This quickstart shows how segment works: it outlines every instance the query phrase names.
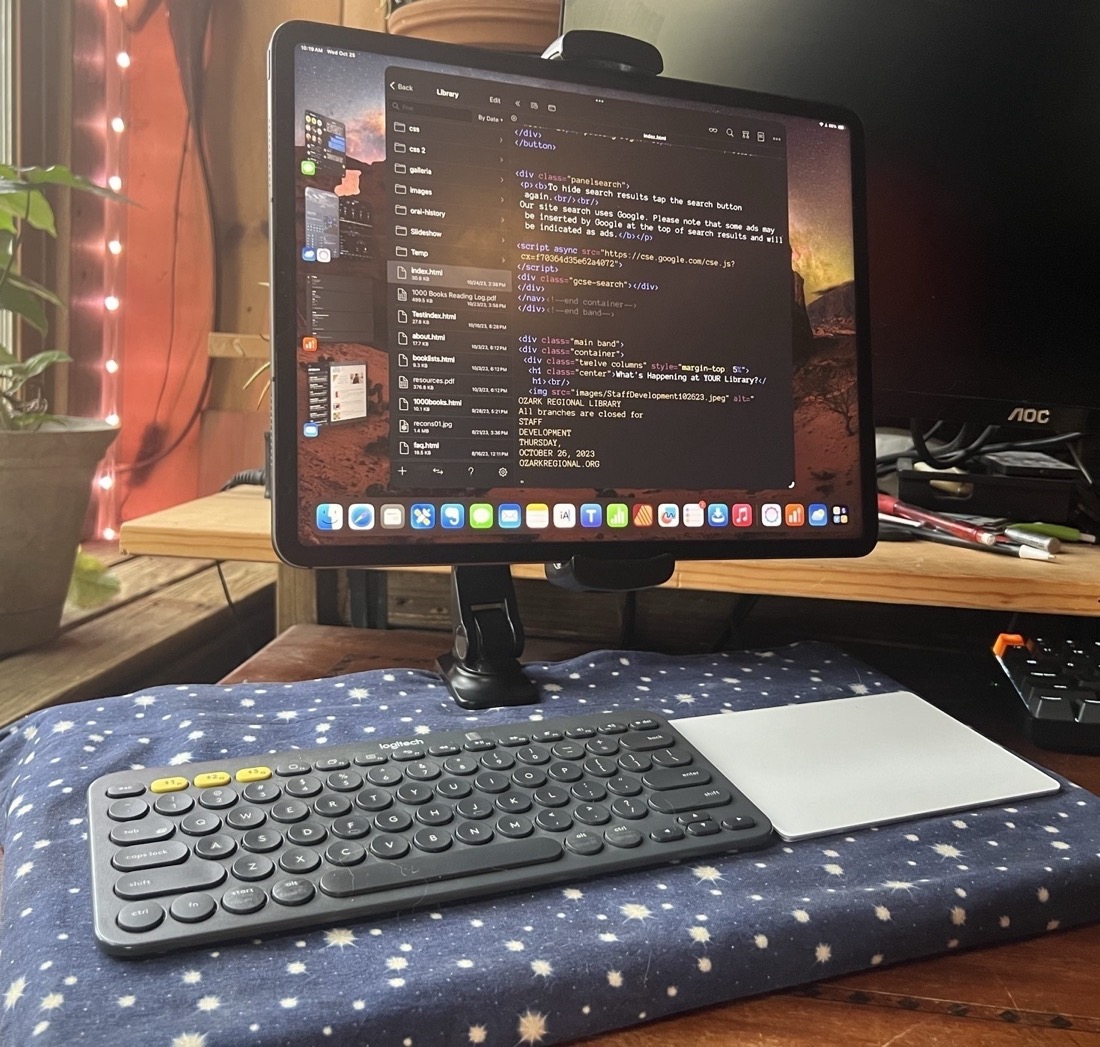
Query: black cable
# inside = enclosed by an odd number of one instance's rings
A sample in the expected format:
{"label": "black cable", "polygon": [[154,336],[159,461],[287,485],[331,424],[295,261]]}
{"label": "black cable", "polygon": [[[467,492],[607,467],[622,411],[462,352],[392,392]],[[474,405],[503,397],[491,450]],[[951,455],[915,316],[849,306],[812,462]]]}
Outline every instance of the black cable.
{"label": "black cable", "polygon": [[[997,426],[986,426],[979,435],[963,448],[947,451],[933,452],[927,443],[918,423],[915,421],[910,424],[910,434],[919,459],[937,468],[949,468],[972,457],[985,449],[989,441],[997,431]],[[969,427],[964,425],[959,434],[968,433]]]}
{"label": "black cable", "polygon": [[227,607],[234,621],[236,631],[242,646],[246,653],[246,658],[250,658],[257,653],[255,648],[250,641],[238,608],[232,597],[224,574],[222,561],[215,561],[215,567],[220,582]]}
{"label": "black cable", "polygon": [[1007,440],[990,443],[988,433],[997,431],[997,427],[988,427],[975,439],[961,449],[957,446],[966,427],[962,428],[954,439],[935,452],[928,449],[928,458],[921,454],[917,442],[921,438],[926,442],[935,430],[936,425],[921,435],[917,429],[915,421],[910,435],[915,434],[914,445],[906,449],[882,455],[876,457],[876,472],[878,476],[886,475],[895,469],[898,460],[916,455],[939,470],[964,465],[978,455],[1009,450],[1029,450],[1065,446],[1069,454],[1077,460],[1071,445],[1083,435],[1079,432],[1064,433],[1024,440]]}
{"label": "black cable", "polygon": [[266,483],[266,471],[263,469],[253,469],[236,472],[221,488],[222,492],[237,486],[247,485],[256,486],[264,486]]}

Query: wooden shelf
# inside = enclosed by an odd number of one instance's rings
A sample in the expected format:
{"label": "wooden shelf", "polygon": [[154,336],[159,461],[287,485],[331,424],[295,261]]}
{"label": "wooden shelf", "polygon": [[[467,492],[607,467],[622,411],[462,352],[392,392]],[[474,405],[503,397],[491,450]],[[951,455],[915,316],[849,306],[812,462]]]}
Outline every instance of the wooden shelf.
{"label": "wooden shelf", "polygon": [[[1072,545],[1053,563],[1018,560],[974,550],[911,542],[880,544],[869,556],[857,559],[690,561],[679,563],[668,586],[683,589],[1037,613],[1100,616],[1100,548]],[[131,553],[278,563],[270,538],[270,505],[258,488],[242,487],[205,497],[122,524],[120,546]],[[514,565],[513,575],[524,578],[543,578],[542,564]]]}

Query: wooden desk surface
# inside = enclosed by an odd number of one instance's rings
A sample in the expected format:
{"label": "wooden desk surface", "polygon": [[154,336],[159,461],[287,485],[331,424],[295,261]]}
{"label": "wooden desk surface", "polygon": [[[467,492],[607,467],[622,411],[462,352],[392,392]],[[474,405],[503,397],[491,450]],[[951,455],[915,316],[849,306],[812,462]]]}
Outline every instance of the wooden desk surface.
{"label": "wooden desk surface", "polygon": [[[588,1047],[722,1047],[750,1043],[779,1047],[881,1047],[925,1047],[929,1045],[984,1047],[1100,1047],[1100,984],[1095,975],[1100,951],[1100,923],[1028,940],[923,960],[820,982],[795,990],[741,1000],[590,1039]],[[432,668],[435,657],[448,642],[446,634],[397,630],[382,632],[328,626],[293,626],[222,682],[287,682],[369,669],[399,666]],[[1021,741],[1014,748],[1094,791],[1100,791],[1100,757],[1052,753],[1036,749]],[[528,655],[533,659],[560,658],[581,653],[576,644],[554,643],[548,646],[532,643]]]}
{"label": "wooden desk surface", "polygon": [[[1054,563],[1032,562],[928,543],[881,543],[869,556],[858,559],[735,561],[686,561],[679,563],[668,586],[686,589],[1040,613],[1100,616],[1100,547],[1072,546]],[[256,487],[239,487],[126,522],[121,527],[120,544],[127,553],[267,562],[278,562],[270,538],[270,504]],[[514,565],[515,577],[543,578],[542,564]]]}

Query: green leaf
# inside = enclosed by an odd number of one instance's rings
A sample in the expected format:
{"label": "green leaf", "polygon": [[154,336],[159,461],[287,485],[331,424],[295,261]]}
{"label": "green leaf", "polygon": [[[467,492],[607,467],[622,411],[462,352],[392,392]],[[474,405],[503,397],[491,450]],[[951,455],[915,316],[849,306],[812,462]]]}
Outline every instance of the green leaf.
{"label": "green leaf", "polygon": [[100,185],[83,176],[74,173],[68,168],[62,165],[53,165],[46,167],[4,168],[0,165],[0,186],[5,180],[24,188],[29,188],[44,185],[56,185],[79,191],[86,192],[120,202],[130,202],[123,196],[108,187]]}
{"label": "green leaf", "polygon": [[27,290],[9,280],[0,285],[0,310],[8,311],[20,317],[43,335],[47,333],[49,325],[42,300]]}
{"label": "green leaf", "polygon": [[[49,421],[56,421],[58,417],[45,412],[37,412],[33,413],[23,412],[14,412],[9,414],[7,428],[13,430],[36,430]],[[0,428],[6,427],[0,419]]]}
{"label": "green leaf", "polygon": [[[14,286],[19,287],[41,299],[63,309],[64,303],[53,291],[36,281],[23,275],[10,272],[8,276],[8,282]],[[0,249],[0,265],[4,257],[2,249]]]}
{"label": "green leaf", "polygon": [[48,322],[42,300],[37,296],[10,279],[9,273],[9,279],[0,285],[0,309],[12,312],[43,334],[48,332]]}
{"label": "green leaf", "polygon": [[38,188],[23,188],[27,183],[0,182],[0,212],[6,212],[17,219],[24,220],[34,228],[44,231],[53,237],[57,235],[53,210],[43,193]]}
{"label": "green leaf", "polygon": [[56,350],[48,350],[39,353],[15,364],[0,365],[0,371],[5,372],[17,380],[21,378],[26,381],[40,374],[48,367],[60,363],[71,362],[72,358],[64,351]]}
{"label": "green leaf", "polygon": [[78,548],[67,596],[68,601],[83,609],[91,608],[104,604],[119,593],[121,587],[119,578],[111,573],[106,565],[98,558]]}

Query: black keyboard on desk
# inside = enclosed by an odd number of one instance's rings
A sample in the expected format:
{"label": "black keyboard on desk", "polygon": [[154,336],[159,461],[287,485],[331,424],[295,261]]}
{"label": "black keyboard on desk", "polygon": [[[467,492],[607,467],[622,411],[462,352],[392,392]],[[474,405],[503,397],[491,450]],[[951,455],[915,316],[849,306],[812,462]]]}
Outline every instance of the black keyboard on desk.
{"label": "black keyboard on desk", "polygon": [[768,819],[670,725],[655,714],[582,714],[566,719],[434,733],[421,739],[363,743],[105,775],[88,788],[95,925],[99,944],[115,955],[136,955],[353,919],[708,855],[765,846],[774,839]]}
{"label": "black keyboard on desk", "polygon": [[1015,634],[1002,634],[994,646],[994,652],[1022,702],[1027,732],[1036,745],[1056,750],[1100,753],[1100,641],[1030,638]]}

